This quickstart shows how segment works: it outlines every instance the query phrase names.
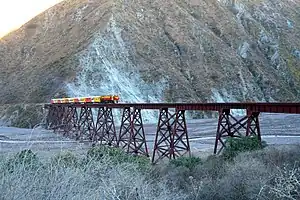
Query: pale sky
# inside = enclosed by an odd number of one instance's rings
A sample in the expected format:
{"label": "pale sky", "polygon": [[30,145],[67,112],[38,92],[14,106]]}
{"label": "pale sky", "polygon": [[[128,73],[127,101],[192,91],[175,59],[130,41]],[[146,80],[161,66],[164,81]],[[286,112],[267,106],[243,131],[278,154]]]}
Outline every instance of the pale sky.
{"label": "pale sky", "polygon": [[12,31],[18,28],[25,23],[40,13],[52,6],[62,1],[63,0],[0,0],[0,38],[2,37],[11,31]]}

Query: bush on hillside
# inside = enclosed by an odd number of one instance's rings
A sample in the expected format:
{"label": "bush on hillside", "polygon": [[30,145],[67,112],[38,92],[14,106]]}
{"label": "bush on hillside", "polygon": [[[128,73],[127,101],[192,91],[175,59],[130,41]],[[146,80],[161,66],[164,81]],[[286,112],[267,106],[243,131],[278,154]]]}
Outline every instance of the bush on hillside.
{"label": "bush on hillside", "polygon": [[5,169],[10,172],[12,172],[16,169],[14,168],[20,168],[20,167],[25,170],[35,169],[39,167],[41,164],[36,154],[34,153],[29,149],[25,149],[20,152],[16,153],[13,158],[8,159],[8,160],[5,164]]}
{"label": "bush on hillside", "polygon": [[[185,199],[186,194],[177,193],[175,188],[168,188],[164,181],[157,182],[150,179],[146,179],[146,171],[140,171],[137,163],[114,163],[109,159],[113,159],[113,157],[104,156],[101,160],[88,162],[82,162],[83,167],[67,167],[61,162],[56,163],[52,161],[62,161],[68,164],[73,163],[73,156],[68,153],[63,153],[52,159],[50,164],[47,160],[43,160],[43,167],[29,170],[24,170],[24,166],[20,165],[16,165],[14,170],[9,173],[0,170],[0,194],[3,199],[79,199],[115,199],[134,200],[143,199],[148,200],[157,199],[176,200]],[[21,161],[25,160],[24,159],[29,151],[19,153]],[[1,162],[0,167],[3,167]]]}
{"label": "bush on hillside", "polygon": [[253,151],[265,148],[267,146],[265,141],[260,141],[257,136],[246,136],[244,137],[231,137],[226,140],[226,147],[222,155],[223,155],[225,159],[232,160],[238,153],[243,152],[249,151]]}
{"label": "bush on hillside", "polygon": [[104,146],[96,146],[88,150],[87,155],[87,161],[101,161],[106,158],[108,157],[113,163],[119,163],[117,164],[124,163],[129,163],[138,164],[139,167],[144,170],[150,167],[151,165],[149,158],[143,156],[137,155],[131,155],[125,152],[121,149],[112,147]]}
{"label": "bush on hillside", "polygon": [[183,157],[180,157],[170,161],[170,164],[176,167],[185,167],[189,169],[189,170],[193,170],[197,165],[201,164],[201,159],[197,157],[191,156],[192,157],[187,157],[181,156]]}

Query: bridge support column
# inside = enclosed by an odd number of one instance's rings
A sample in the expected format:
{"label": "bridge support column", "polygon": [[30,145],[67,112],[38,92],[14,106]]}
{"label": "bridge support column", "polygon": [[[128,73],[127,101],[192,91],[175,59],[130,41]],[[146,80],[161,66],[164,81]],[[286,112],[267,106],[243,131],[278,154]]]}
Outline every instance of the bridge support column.
{"label": "bridge support column", "polygon": [[156,135],[155,139],[152,159],[152,163],[156,163],[157,161],[166,157],[170,159],[174,159],[187,153],[190,155],[190,148],[185,117],[185,110],[176,110],[175,114],[171,114],[167,108],[162,108],[160,112]]}
{"label": "bridge support column", "polygon": [[91,108],[87,106],[83,106],[85,107],[81,107],[80,115],[78,121],[78,125],[76,137],[76,140],[91,140],[93,135],[94,135],[95,129],[93,117]]}
{"label": "bridge support column", "polygon": [[174,151],[174,156],[172,157],[176,157],[183,156],[184,154],[188,154],[190,157],[190,147],[188,135],[186,122],[185,115],[185,110],[176,110],[175,122],[173,131]]}
{"label": "bridge support column", "polygon": [[114,121],[113,117],[112,108],[100,107],[98,110],[97,119],[96,126],[95,124],[96,130],[92,138],[93,143],[94,142],[98,142],[101,144],[106,144],[110,146],[112,145],[116,146],[117,144],[117,139]]}
{"label": "bridge support column", "polygon": [[73,105],[69,105],[71,106],[68,106],[65,112],[64,122],[64,136],[66,136],[70,138],[74,138],[78,125],[78,115],[76,107]]}
{"label": "bridge support column", "polygon": [[96,130],[93,135],[92,138],[92,142],[97,143],[103,144],[102,143],[104,139],[104,134],[105,118],[105,107],[99,107],[98,109],[97,120],[95,126]]}
{"label": "bridge support column", "polygon": [[259,114],[261,113],[257,112],[253,112],[249,110],[247,110],[248,121],[247,124],[246,136],[249,136],[256,135],[261,142],[261,136],[259,120]]}
{"label": "bridge support column", "polygon": [[128,149],[127,150],[128,153],[132,153],[138,155],[138,154],[142,155],[149,156],[146,140],[145,135],[142,119],[141,113],[141,109],[135,108],[134,107],[132,112],[130,107],[126,107],[123,111],[122,121],[121,124],[119,137],[118,142],[118,146],[124,149]]}
{"label": "bridge support column", "polygon": [[123,148],[121,149],[125,149],[128,145],[130,141],[130,137],[131,115],[131,111],[130,107],[125,107],[123,110],[123,112],[121,122],[120,130],[118,139],[117,146]]}
{"label": "bridge support column", "polygon": [[53,128],[56,118],[56,106],[50,106],[48,109],[48,111],[46,119],[46,129],[48,129],[48,130]]}
{"label": "bridge support column", "polygon": [[[233,115],[230,114],[230,109],[222,109],[219,113],[219,117],[217,130],[216,137],[215,141],[214,154],[218,154],[224,149],[222,148],[226,148],[226,143],[224,140],[229,137],[237,137],[248,136],[257,135],[260,139],[260,131],[258,117],[259,113],[255,112],[247,111],[247,116],[244,117],[240,119],[236,119]],[[218,148],[219,142],[221,146],[220,146],[219,150]]]}
{"label": "bridge support column", "polygon": [[55,118],[53,126],[54,133],[58,133],[62,131],[63,131],[63,123],[65,114],[65,110],[66,110],[64,106],[57,106],[55,107],[56,111],[55,110],[56,114],[54,117],[55,117]]}

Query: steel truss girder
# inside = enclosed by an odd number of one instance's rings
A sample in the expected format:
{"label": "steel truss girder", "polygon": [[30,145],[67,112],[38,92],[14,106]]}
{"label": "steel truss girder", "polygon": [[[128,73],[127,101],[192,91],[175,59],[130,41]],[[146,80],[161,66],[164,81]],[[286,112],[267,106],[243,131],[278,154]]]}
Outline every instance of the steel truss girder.
{"label": "steel truss girder", "polygon": [[[215,141],[214,154],[218,154],[224,149],[222,148],[226,148],[226,143],[223,139],[227,138],[228,137],[236,137],[249,136],[256,135],[260,138],[258,139],[261,140],[259,122],[259,112],[253,112],[249,110],[247,110],[247,116],[244,117],[240,119],[235,118],[234,116],[230,114],[230,109],[222,109],[219,113],[219,117],[217,130],[216,137]],[[218,151],[218,143],[222,144],[221,145],[220,149]]]}
{"label": "steel truss girder", "polygon": [[132,153],[136,155],[144,155],[148,157],[149,156],[145,135],[141,113],[141,109],[133,108],[133,110],[132,111],[130,107],[126,107],[123,111],[122,119],[120,129],[119,137],[118,141],[117,146],[123,148],[121,149],[126,149],[127,153]]}
{"label": "steel truss girder", "polygon": [[113,115],[112,110],[112,108],[103,107],[99,107],[98,111],[96,124],[95,127],[95,131],[92,137],[92,141],[95,143],[106,144],[110,146],[116,146],[117,144],[117,137],[116,132]]}
{"label": "steel truss girder", "polygon": [[185,110],[176,110],[174,114],[171,114],[167,108],[160,109],[160,111],[157,129],[154,145],[152,160],[152,163],[156,163],[157,161],[166,157],[170,159],[174,159],[178,157],[188,153],[190,157],[190,148],[186,122],[185,117]]}

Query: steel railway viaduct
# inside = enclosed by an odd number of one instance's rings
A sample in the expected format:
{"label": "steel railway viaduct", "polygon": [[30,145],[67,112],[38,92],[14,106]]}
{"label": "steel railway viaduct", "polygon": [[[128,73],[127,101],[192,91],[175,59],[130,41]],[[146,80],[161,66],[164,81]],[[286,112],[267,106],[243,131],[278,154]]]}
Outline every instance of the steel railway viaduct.
{"label": "steel railway viaduct", "polygon": [[[259,114],[264,112],[271,113],[277,113],[300,114],[300,103],[119,103],[115,104],[103,103],[63,103],[59,104],[45,104],[44,107],[48,112],[46,121],[48,129],[62,133],[64,136],[78,140],[87,141],[122,148],[127,152],[137,155],[144,155],[149,157],[149,153],[143,125],[141,110],[146,109],[159,110],[158,122],[152,156],[152,164],[164,158],[174,159],[185,154],[190,155],[190,147],[185,114],[186,111],[215,111],[219,113],[214,150],[215,154],[219,153],[226,145],[226,137],[257,136],[261,141],[261,136],[259,120]],[[112,109],[122,109],[123,111],[120,128],[117,134]],[[246,115],[238,119],[231,114],[231,109],[240,109],[245,110]]]}

